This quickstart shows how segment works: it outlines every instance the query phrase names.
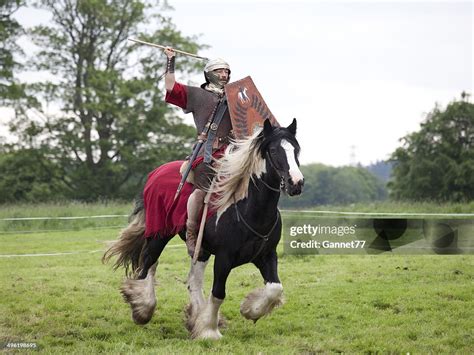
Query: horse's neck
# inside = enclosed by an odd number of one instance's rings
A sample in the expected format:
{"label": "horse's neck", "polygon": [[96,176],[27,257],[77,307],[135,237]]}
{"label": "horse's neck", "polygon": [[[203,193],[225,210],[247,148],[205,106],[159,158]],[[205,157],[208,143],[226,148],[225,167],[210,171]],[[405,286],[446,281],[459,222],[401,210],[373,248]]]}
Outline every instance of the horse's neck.
{"label": "horse's neck", "polygon": [[260,180],[263,180],[269,186],[276,189],[279,189],[280,181],[277,175],[272,171],[263,174],[262,179],[256,179],[255,182],[250,184],[247,202],[248,203],[247,214],[251,217],[256,219],[270,216],[276,214],[277,207],[280,195],[280,192],[273,191]]}

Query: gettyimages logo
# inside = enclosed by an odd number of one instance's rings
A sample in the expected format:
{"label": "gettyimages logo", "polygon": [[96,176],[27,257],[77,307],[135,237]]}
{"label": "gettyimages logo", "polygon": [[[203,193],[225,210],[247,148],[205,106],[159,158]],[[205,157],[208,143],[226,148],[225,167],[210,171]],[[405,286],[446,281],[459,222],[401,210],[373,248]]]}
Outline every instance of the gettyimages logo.
{"label": "gettyimages logo", "polygon": [[327,235],[327,234],[340,236],[349,235],[354,235],[356,231],[356,225],[346,226],[323,225],[319,224],[315,226],[310,224],[306,224],[302,226],[294,226],[290,227],[290,236],[294,237],[300,235],[310,235],[314,237],[319,234],[322,235]]}

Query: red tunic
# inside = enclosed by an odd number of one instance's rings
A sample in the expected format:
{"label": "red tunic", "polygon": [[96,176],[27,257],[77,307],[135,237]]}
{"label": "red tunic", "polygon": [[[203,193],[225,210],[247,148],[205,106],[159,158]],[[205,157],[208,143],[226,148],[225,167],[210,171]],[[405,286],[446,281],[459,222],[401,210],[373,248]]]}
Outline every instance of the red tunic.
{"label": "red tunic", "polygon": [[166,91],[165,101],[172,104],[177,106],[185,110],[187,106],[187,92],[185,86],[179,83],[175,82],[174,86],[171,92]]}

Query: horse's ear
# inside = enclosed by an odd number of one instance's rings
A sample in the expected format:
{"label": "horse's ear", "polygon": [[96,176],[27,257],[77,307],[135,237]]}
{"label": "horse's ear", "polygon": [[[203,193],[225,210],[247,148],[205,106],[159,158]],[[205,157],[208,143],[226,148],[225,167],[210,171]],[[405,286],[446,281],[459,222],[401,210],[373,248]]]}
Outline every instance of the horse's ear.
{"label": "horse's ear", "polygon": [[295,117],[292,122],[287,128],[292,135],[296,135],[297,123],[297,122]]}
{"label": "horse's ear", "polygon": [[264,122],[263,133],[264,131],[264,136],[268,136],[272,133],[273,129],[273,128],[271,124],[269,119],[266,119]]}

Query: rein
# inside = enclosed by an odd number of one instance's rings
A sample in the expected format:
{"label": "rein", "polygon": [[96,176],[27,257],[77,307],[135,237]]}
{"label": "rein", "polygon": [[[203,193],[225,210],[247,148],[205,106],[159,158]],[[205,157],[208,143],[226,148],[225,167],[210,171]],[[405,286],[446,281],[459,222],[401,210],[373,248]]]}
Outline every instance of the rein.
{"label": "rein", "polygon": [[267,188],[275,192],[280,192],[280,188],[275,188],[267,184],[264,180],[260,180]]}
{"label": "rein", "polygon": [[250,260],[249,263],[253,261],[257,256],[259,256],[269,239],[269,237],[276,227],[281,217],[280,214],[279,210],[277,208],[277,213],[275,222],[271,228],[269,232],[264,235],[260,233],[255,230],[245,221],[238,208],[236,203],[234,204],[235,208],[237,217],[237,222],[238,222],[242,221],[245,226],[254,234],[262,239],[262,242],[257,252]]}
{"label": "rein", "polygon": [[[262,234],[257,231],[248,224],[243,217],[238,208],[237,203],[235,200],[235,194],[234,197],[234,206],[236,213],[237,220],[238,224],[241,220],[246,228],[263,240],[257,252],[249,262],[251,262],[260,254],[269,238],[269,237],[275,229],[281,217],[279,210],[277,209],[276,218],[274,223],[270,230],[266,234]],[[275,188],[271,186],[262,179],[261,182],[270,190],[276,192],[280,192],[280,188]],[[277,171],[273,163],[269,157],[271,166]]]}
{"label": "rein", "polygon": [[262,234],[258,232],[249,225],[245,220],[241,214],[238,208],[236,203],[234,204],[235,208],[237,217],[237,222],[238,222],[242,221],[245,226],[253,233],[259,237],[265,242],[267,242],[271,233],[273,232],[277,225],[279,220],[280,220],[280,213],[278,209],[277,210],[276,220],[275,221],[269,232],[265,234]]}

